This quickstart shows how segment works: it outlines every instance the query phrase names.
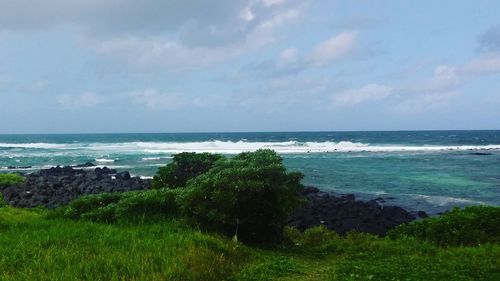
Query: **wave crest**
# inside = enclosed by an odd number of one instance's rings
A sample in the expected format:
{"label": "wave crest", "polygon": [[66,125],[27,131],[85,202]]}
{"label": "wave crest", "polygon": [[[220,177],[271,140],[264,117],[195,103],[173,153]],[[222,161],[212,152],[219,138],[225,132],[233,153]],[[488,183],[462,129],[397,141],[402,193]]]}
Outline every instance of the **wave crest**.
{"label": "wave crest", "polygon": [[225,141],[213,140],[215,141],[191,142],[135,142],[113,143],[74,143],[68,144],[46,143],[19,143],[15,144],[9,143],[0,143],[0,148],[48,149],[55,150],[78,150],[94,152],[139,153],[164,153],[168,154],[184,152],[206,152],[230,154],[234,154],[246,151],[253,151],[263,148],[272,149],[280,153],[313,153],[336,152],[428,152],[453,151],[500,150],[500,145],[463,145],[459,146],[453,145],[425,145],[421,146],[413,145],[383,144],[376,144],[372,145],[358,142],[343,141],[337,142],[301,142],[297,141],[271,142]]}

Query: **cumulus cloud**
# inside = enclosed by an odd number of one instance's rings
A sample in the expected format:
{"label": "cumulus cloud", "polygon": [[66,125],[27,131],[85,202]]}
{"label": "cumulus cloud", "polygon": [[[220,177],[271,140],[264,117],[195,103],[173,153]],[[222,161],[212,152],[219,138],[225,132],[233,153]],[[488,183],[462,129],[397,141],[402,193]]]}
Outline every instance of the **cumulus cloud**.
{"label": "cumulus cloud", "polygon": [[301,15],[308,1],[292,0],[231,0],[209,1],[181,0],[147,0],[143,1],[127,0],[79,0],[75,1],[55,0],[39,1],[20,0],[0,2],[0,30],[37,30],[59,26],[66,26],[74,29],[85,44],[99,54],[114,58],[119,62],[123,61],[134,67],[163,67],[171,69],[181,67],[201,67],[233,58],[249,51],[273,42],[275,29],[291,22]]}
{"label": "cumulus cloud", "polygon": [[94,107],[101,104],[105,102],[104,98],[92,92],[85,92],[78,95],[61,95],[57,96],[56,100],[59,105],[66,109],[74,109],[89,108]]}
{"label": "cumulus cloud", "polygon": [[374,84],[369,84],[360,88],[348,90],[334,96],[334,103],[337,105],[343,105],[341,106],[350,105],[355,105],[368,102],[373,102],[382,100],[388,97],[392,94],[392,88],[384,85]]}
{"label": "cumulus cloud", "polygon": [[487,75],[491,75],[500,73],[500,53],[489,53],[485,54],[482,54],[462,64],[454,65],[440,65],[435,67],[433,76],[431,78],[420,81],[409,86],[405,89],[406,91],[426,94],[443,92],[443,93],[456,91],[462,86],[477,78]]}
{"label": "cumulus cloud", "polygon": [[358,35],[358,31],[345,31],[325,41],[320,43],[314,48],[309,57],[310,60],[313,65],[322,65],[342,59],[347,57],[352,54],[355,49]]}
{"label": "cumulus cloud", "polygon": [[316,45],[308,54],[301,56],[296,48],[290,47],[281,51],[277,60],[267,60],[247,65],[241,69],[241,72],[250,74],[252,76],[262,78],[274,78],[280,76],[295,75],[309,68],[319,67],[347,58],[352,55],[357,48],[357,41],[358,31],[344,31]]}

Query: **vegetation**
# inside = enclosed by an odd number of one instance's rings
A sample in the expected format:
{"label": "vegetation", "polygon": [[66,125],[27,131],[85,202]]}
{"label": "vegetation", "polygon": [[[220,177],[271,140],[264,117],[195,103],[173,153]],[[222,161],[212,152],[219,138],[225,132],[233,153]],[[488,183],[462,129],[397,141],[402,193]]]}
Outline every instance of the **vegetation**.
{"label": "vegetation", "polygon": [[234,275],[238,266],[247,258],[248,252],[244,246],[214,235],[203,234],[179,222],[166,220],[150,224],[141,224],[115,225],[56,219],[46,219],[47,211],[18,210],[7,207],[0,209],[0,218],[4,226],[0,228],[0,280],[220,280],[226,276]]}
{"label": "vegetation", "polygon": [[[186,182],[184,188],[163,188],[144,191],[104,194],[81,197],[65,207],[56,210],[36,209],[19,209],[0,205],[0,280],[268,280],[471,280],[500,280],[500,256],[499,207],[470,207],[462,210],[456,209],[439,217],[429,218],[399,227],[384,238],[362,233],[351,233],[341,236],[322,227],[315,227],[302,232],[294,228],[284,227],[284,218],[301,202],[296,193],[300,188],[300,174],[287,173],[277,155],[266,150],[253,153],[244,153],[230,159],[220,158],[211,164],[211,168]],[[250,246],[220,234],[234,234],[234,220],[239,221],[239,237],[246,241],[256,242],[259,234],[276,243],[257,246]]]}
{"label": "vegetation", "polygon": [[222,156],[218,154],[204,153],[191,153],[186,152],[174,155],[172,163],[160,168],[153,179],[153,188],[165,188],[163,187],[173,188],[184,187],[189,179],[195,178],[197,176],[208,171],[214,164],[218,160],[222,159]]}
{"label": "vegetation", "polygon": [[[26,179],[22,176],[17,174],[0,174],[0,208],[6,205],[6,202],[4,201],[3,194],[1,191],[2,187],[21,183]],[[0,219],[0,226],[1,224],[2,223]]]}
{"label": "vegetation", "polygon": [[0,188],[3,186],[13,185],[14,184],[18,184],[24,181],[24,177],[20,175],[16,174],[0,174]]}
{"label": "vegetation", "polygon": [[164,189],[118,193],[109,193],[85,196],[79,198],[73,201],[67,206],[55,211],[54,216],[61,216],[72,219],[111,223],[133,221],[138,222],[155,221],[178,215],[178,208],[176,200],[179,191],[164,188]]}
{"label": "vegetation", "polygon": [[26,210],[3,207],[0,211],[0,280],[308,280],[500,280],[500,247],[498,243],[467,247],[442,247],[434,243],[412,237],[382,238],[366,234],[352,233],[343,237],[319,227],[302,232],[289,227],[286,232],[292,243],[281,243],[266,249],[248,246],[216,234],[204,233],[180,220],[167,218],[151,222],[123,221],[114,224],[72,220],[57,218],[52,211],[37,209]]}
{"label": "vegetation", "polygon": [[[120,193],[103,194],[80,197],[56,213],[68,218],[111,223],[130,220],[151,221],[164,218],[175,217],[185,218],[203,229],[218,232],[248,242],[265,242],[276,241],[282,238],[283,228],[291,214],[302,202],[299,192],[302,187],[300,181],[303,176],[299,173],[287,173],[280,157],[272,150],[261,150],[251,153],[244,153],[232,158],[219,158],[210,170],[189,181],[185,188],[176,189],[166,188]],[[192,160],[198,157],[190,154],[182,154]],[[203,160],[210,154],[200,154]]]}
{"label": "vegetation", "polygon": [[493,208],[486,206],[471,206],[462,210],[457,208],[445,213],[440,216],[431,218],[400,226],[389,234],[392,237],[410,236],[436,243],[442,246],[473,246],[488,243],[500,243],[500,208]]}
{"label": "vegetation", "polygon": [[303,176],[299,173],[287,173],[280,157],[274,152],[270,150],[260,150],[250,153],[243,153],[233,158],[219,160],[208,172],[188,182],[186,191],[180,198],[180,205],[187,217],[206,228],[238,237],[247,242],[260,242],[278,240],[282,235],[285,224],[290,215],[301,203],[299,192],[302,187],[300,181]]}
{"label": "vegetation", "polygon": [[6,205],[6,202],[4,200],[3,195],[0,191],[0,208]]}

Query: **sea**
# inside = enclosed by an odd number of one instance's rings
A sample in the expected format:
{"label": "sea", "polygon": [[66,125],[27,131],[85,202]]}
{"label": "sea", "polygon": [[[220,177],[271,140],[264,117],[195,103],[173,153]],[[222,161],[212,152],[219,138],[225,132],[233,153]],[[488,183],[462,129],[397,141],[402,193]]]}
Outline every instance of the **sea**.
{"label": "sea", "polygon": [[304,173],[303,184],[340,194],[352,193],[364,200],[377,199],[387,205],[398,205],[411,210],[423,210],[433,215],[453,208],[481,204],[500,206],[500,130],[478,131],[381,131],[359,132],[265,132],[217,133],[81,134],[0,135],[0,173],[27,173],[58,165],[75,165],[90,162],[120,171],[128,170],[131,174],[146,178],[154,176],[158,168],[171,162],[174,154],[182,152],[203,152],[220,153],[229,156],[262,148],[272,149],[281,155],[287,169]]}

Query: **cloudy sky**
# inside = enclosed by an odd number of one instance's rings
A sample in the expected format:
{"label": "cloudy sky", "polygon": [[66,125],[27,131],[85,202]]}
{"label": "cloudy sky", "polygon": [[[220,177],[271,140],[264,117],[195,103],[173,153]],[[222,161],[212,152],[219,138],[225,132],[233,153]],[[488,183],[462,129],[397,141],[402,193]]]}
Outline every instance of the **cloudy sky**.
{"label": "cloudy sky", "polygon": [[0,133],[143,132],[258,131],[449,129],[500,129],[500,1],[490,0],[347,1],[325,0],[221,0],[214,1],[185,0],[0,0]]}

